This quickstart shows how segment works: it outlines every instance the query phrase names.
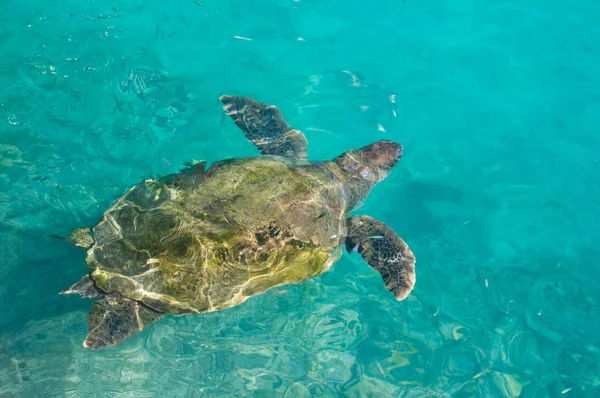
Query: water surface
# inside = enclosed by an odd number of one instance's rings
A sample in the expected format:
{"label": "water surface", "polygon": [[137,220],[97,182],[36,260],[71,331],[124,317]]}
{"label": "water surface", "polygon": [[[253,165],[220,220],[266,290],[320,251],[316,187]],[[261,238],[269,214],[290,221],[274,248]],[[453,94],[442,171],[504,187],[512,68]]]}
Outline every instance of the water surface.
{"label": "water surface", "polygon": [[[140,1],[75,1],[5,0],[0,3],[0,213],[0,397],[65,396],[205,397],[216,396],[297,397],[307,396],[600,397],[600,271],[598,266],[600,222],[600,7],[596,1],[487,0],[420,1],[264,0]],[[401,163],[387,181],[379,185],[359,210],[388,223],[410,244],[417,256],[418,287],[406,302],[397,303],[359,255],[346,255],[327,273],[306,283],[274,289],[231,310],[198,316],[168,317],[118,346],[94,352],[82,347],[90,301],[56,294],[85,273],[85,252],[49,237],[96,223],[104,210],[137,181],[178,171],[185,162],[256,155],[256,150],[221,112],[216,100],[222,93],[246,95],[278,106],[293,127],[303,130],[310,142],[310,159],[330,159],[345,151],[385,138],[402,142],[406,149]]]}

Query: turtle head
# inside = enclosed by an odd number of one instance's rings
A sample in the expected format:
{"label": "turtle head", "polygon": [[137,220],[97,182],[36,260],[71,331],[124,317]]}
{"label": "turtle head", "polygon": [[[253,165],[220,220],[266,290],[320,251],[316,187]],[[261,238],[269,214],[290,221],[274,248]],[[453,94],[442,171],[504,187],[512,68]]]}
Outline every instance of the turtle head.
{"label": "turtle head", "polygon": [[381,178],[380,180],[384,179],[398,163],[402,155],[403,148],[401,144],[386,140],[381,140],[364,147],[355,152],[358,156],[364,165],[372,169],[374,174],[378,174]]}
{"label": "turtle head", "polygon": [[374,185],[384,180],[398,163],[402,155],[403,148],[401,144],[387,140],[381,140],[357,150],[351,150],[337,157],[334,161],[343,171],[350,187],[359,202],[363,200]]}
{"label": "turtle head", "polygon": [[387,140],[381,140],[357,150],[351,150],[339,156],[335,161],[341,169],[348,173],[350,177],[362,179],[373,184],[373,185],[385,179],[398,163],[402,155],[403,148],[401,144]]}

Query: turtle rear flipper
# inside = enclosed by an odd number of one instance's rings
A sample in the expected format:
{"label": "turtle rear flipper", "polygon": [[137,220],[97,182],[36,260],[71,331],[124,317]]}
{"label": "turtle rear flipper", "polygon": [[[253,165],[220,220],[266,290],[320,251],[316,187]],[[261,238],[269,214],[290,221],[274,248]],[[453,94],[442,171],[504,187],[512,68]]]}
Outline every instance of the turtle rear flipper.
{"label": "turtle rear flipper", "polygon": [[88,334],[83,344],[85,348],[98,349],[103,347],[116,345],[126,338],[139,332],[146,326],[162,318],[164,314],[156,311],[136,301],[128,299],[116,294],[107,294],[93,304],[92,310],[87,317],[89,328]]}
{"label": "turtle rear flipper", "polygon": [[91,234],[91,228],[79,228],[72,231],[69,237],[60,236],[56,235],[51,235],[51,237],[58,239],[65,240],[69,242],[78,247],[86,248],[90,248],[94,243],[94,239]]}
{"label": "turtle rear flipper", "polygon": [[263,104],[246,97],[222,95],[220,99],[226,112],[242,130],[249,141],[254,144],[263,155],[275,155],[298,159],[307,159],[307,141],[303,133],[290,127],[283,118],[280,111],[274,106]]}
{"label": "turtle rear flipper", "polygon": [[349,219],[349,235],[346,241],[346,247],[349,252],[357,250],[371,267],[380,273],[387,289],[395,295],[396,299],[400,301],[405,299],[413,289],[416,281],[415,266],[416,259],[408,245],[387,225],[377,220],[367,216],[354,216]]}
{"label": "turtle rear flipper", "polygon": [[92,298],[97,297],[104,293],[95,286],[95,283],[92,278],[88,275],[86,275],[80,280],[69,288],[59,293],[62,294],[78,294],[85,298]]}

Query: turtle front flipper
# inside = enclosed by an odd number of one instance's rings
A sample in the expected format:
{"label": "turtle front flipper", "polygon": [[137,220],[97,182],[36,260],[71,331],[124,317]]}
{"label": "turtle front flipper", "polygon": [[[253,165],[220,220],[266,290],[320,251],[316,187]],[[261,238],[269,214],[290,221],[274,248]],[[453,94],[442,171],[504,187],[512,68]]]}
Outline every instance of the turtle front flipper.
{"label": "turtle front flipper", "polygon": [[116,345],[126,338],[139,332],[146,326],[162,318],[164,314],[151,309],[136,301],[128,299],[116,294],[109,294],[104,296],[99,300],[94,303],[91,311],[87,317],[89,328],[88,334],[83,344],[84,347],[94,349]]}
{"label": "turtle front flipper", "polygon": [[366,216],[355,216],[350,218],[348,222],[349,228],[346,247],[349,252],[357,250],[371,267],[380,273],[387,289],[395,295],[396,299],[400,301],[405,299],[413,289],[416,281],[415,266],[415,257],[406,243],[387,225],[373,218]]}
{"label": "turtle front flipper", "polygon": [[238,96],[228,96],[224,95],[219,98],[226,112],[242,130],[248,140],[254,144],[263,155],[275,155],[298,159],[307,159],[307,141],[303,133],[288,126],[281,113],[275,106],[263,104],[246,97]]}

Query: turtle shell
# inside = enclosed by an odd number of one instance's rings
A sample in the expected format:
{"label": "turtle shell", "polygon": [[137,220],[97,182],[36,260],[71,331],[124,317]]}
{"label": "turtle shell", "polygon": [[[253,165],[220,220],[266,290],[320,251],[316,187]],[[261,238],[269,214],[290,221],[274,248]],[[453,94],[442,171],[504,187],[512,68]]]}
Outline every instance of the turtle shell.
{"label": "turtle shell", "polygon": [[181,314],[218,310],[236,305],[277,285],[302,282],[327,270],[340,254],[340,243],[346,235],[347,195],[344,187],[324,163],[300,162],[278,157],[263,156],[255,158],[229,160],[216,163],[205,172],[202,164],[159,180],[147,180],[135,186],[108,209],[94,231],[95,242],[88,252],[87,261],[96,286],[108,293],[118,293],[128,298],[140,301],[159,311]]}

